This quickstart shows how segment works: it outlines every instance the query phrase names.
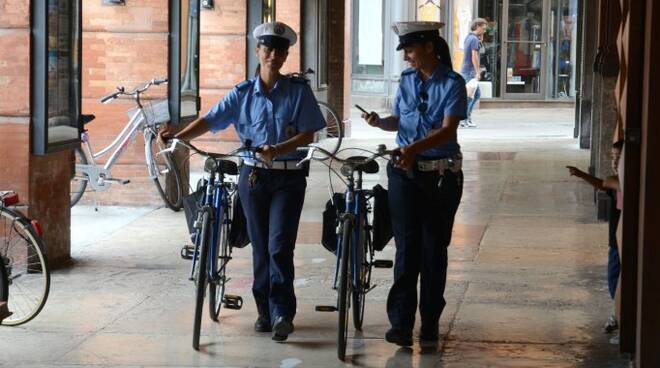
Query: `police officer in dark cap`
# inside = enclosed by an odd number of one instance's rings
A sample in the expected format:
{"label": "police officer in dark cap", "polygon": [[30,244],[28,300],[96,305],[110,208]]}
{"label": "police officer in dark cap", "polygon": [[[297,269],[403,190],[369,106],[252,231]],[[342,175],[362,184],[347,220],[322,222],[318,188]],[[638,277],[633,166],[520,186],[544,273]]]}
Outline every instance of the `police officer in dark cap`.
{"label": "police officer in dark cap", "polygon": [[294,250],[299,222],[305,194],[307,170],[296,165],[301,158],[295,149],[313,142],[313,133],[326,125],[311,89],[303,78],[283,76],[280,71],[288,55],[288,48],[297,41],[296,33],[288,26],[281,22],[263,23],[252,32],[258,43],[256,54],[260,61],[255,77],[237,85],[205,115],[174,136],[179,139],[190,140],[209,131],[216,132],[233,124],[242,142],[251,141],[252,146],[261,146],[260,160],[244,159],[239,181],[239,193],[247,221],[248,231],[253,250],[253,270],[254,274],[253,293],[259,314],[254,327],[257,332],[272,332],[272,340],[284,341],[293,330],[293,321],[296,311],[296,298],[294,292]]}
{"label": "police officer in dark cap", "polygon": [[[396,247],[394,281],[388,296],[387,311],[391,327],[385,335],[387,341],[402,346],[409,346],[413,344],[412,334],[418,302],[421,319],[420,340],[437,341],[439,337],[438,324],[445,305],[444,295],[448,262],[447,249],[450,243],[454,217],[462,196],[463,180],[460,147],[457,141],[457,130],[459,123],[467,115],[467,99],[464,79],[453,71],[448,45],[438,32],[443,23],[431,22],[398,22],[392,26],[399,39],[397,50],[401,50],[410,67],[402,72],[399,89],[393,104],[392,115],[382,118],[373,112],[361,116],[371,125],[384,130],[397,132],[396,142],[399,147],[400,157],[396,163],[388,165],[389,200]],[[417,290],[418,278],[420,282],[419,300]]]}

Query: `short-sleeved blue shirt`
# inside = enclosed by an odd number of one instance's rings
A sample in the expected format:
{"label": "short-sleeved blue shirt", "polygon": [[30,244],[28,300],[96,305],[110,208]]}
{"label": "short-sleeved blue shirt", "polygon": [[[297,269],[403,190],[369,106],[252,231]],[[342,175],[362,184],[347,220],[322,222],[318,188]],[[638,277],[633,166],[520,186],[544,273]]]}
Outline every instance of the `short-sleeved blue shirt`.
{"label": "short-sleeved blue shirt", "polygon": [[[233,123],[241,141],[251,140],[253,148],[264,144],[273,145],[287,140],[300,133],[320,130],[326,126],[325,121],[311,89],[304,79],[287,77],[281,77],[269,93],[263,90],[261,79],[257,76],[256,78],[244,81],[232,89],[223,99],[210,109],[204,117],[213,133],[226,128]],[[277,160],[294,160],[300,158],[300,154],[294,151],[277,157]]]}
{"label": "short-sleeved blue shirt", "polygon": [[474,33],[470,33],[466,37],[464,41],[464,55],[461,70],[461,74],[466,75],[472,75],[473,72],[476,76],[476,72],[472,60],[472,51],[476,51],[479,52],[481,47],[481,42],[478,36]]}
{"label": "short-sleeved blue shirt", "polygon": [[[439,64],[430,78],[425,81],[421,79],[418,72],[411,68],[404,70],[401,76],[399,88],[393,106],[393,115],[399,116],[399,127],[396,142],[399,146],[408,145],[426,137],[430,130],[442,127],[444,117],[455,116],[463,120],[467,115],[467,100],[465,82],[462,77],[443,64]],[[439,158],[453,156],[461,151],[458,142],[454,139],[443,144],[420,153],[421,158]],[[428,106],[426,111],[420,111],[419,106],[425,101]],[[424,101],[420,95],[422,91],[426,92],[428,99]]]}

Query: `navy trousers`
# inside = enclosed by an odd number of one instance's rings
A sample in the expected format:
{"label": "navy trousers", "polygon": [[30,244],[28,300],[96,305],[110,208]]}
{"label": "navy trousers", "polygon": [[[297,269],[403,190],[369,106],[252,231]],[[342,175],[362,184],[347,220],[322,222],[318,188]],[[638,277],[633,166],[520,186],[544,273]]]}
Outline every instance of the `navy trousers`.
{"label": "navy trousers", "polygon": [[[296,299],[293,286],[294,278],[294,251],[300,217],[303,205],[306,186],[306,177],[303,171],[272,170],[243,166],[240,173],[239,190],[241,201],[247,221],[248,232],[253,250],[253,266],[254,280],[252,289],[259,315],[268,320],[280,316],[293,320],[296,309]],[[256,180],[251,184],[249,178],[252,170],[256,170]]]}
{"label": "navy trousers", "polygon": [[413,172],[413,178],[408,177],[407,172],[388,165],[389,202],[396,248],[396,254],[394,270],[394,282],[389,293],[387,303],[387,312],[392,327],[404,330],[413,330],[418,302],[417,289],[418,277],[420,282],[419,308],[423,326],[437,326],[446,303],[444,297],[448,262],[447,257],[447,248],[450,243],[454,217],[462,196],[463,180],[462,172],[454,173],[448,170],[444,172],[440,186],[440,172]]}

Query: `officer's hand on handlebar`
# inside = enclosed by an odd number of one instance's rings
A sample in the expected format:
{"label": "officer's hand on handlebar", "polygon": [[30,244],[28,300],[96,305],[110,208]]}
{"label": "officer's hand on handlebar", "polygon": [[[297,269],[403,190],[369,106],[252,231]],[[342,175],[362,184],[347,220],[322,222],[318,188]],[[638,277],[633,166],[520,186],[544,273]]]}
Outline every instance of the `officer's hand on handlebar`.
{"label": "officer's hand on handlebar", "polygon": [[259,151],[260,159],[267,163],[271,163],[274,159],[276,157],[277,153],[276,147],[273,145],[264,145],[259,148]]}
{"label": "officer's hand on handlebar", "polygon": [[368,114],[363,112],[360,116],[371,126],[378,127],[380,119],[379,115],[377,113],[372,111]]}
{"label": "officer's hand on handlebar", "polygon": [[394,164],[397,167],[402,169],[406,169],[406,170],[411,168],[415,160],[417,153],[411,146],[405,146],[398,149],[399,154],[397,155],[397,159]]}
{"label": "officer's hand on handlebar", "polygon": [[174,138],[174,129],[171,124],[168,122],[166,123],[161,125],[161,126],[158,133],[158,138],[162,143],[166,143],[173,138]]}

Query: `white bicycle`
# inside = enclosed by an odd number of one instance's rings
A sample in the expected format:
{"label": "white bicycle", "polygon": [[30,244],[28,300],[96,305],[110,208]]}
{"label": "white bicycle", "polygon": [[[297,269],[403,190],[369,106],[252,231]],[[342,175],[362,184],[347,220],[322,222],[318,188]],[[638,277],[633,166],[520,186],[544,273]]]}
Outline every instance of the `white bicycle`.
{"label": "white bicycle", "polygon": [[[113,183],[128,184],[129,180],[112,177],[111,169],[128,146],[136,137],[140,131],[144,136],[146,166],[149,176],[153,181],[162,199],[171,210],[178,211],[182,206],[183,184],[173,156],[170,152],[159,153],[167,147],[158,140],[158,129],[161,124],[168,120],[167,100],[152,105],[150,102],[143,103],[140,96],[153,85],[167,84],[167,79],[153,79],[142,87],[138,87],[127,93],[124,87],[117,87],[117,91],[102,98],[99,102],[108,103],[123,95],[132,96],[136,104],[136,108],[131,112],[129,121],[113,142],[102,150],[96,153],[92,149],[88,132],[85,129],[81,135],[82,147],[75,150],[76,163],[75,168],[75,174],[71,182],[70,203],[72,207],[80,200],[88,187],[92,191],[103,192],[108,190]],[[109,159],[103,165],[94,161],[110,152],[113,151]],[[82,121],[85,126],[94,119],[95,115],[82,115]],[[171,174],[172,179],[166,182],[167,173]]]}

